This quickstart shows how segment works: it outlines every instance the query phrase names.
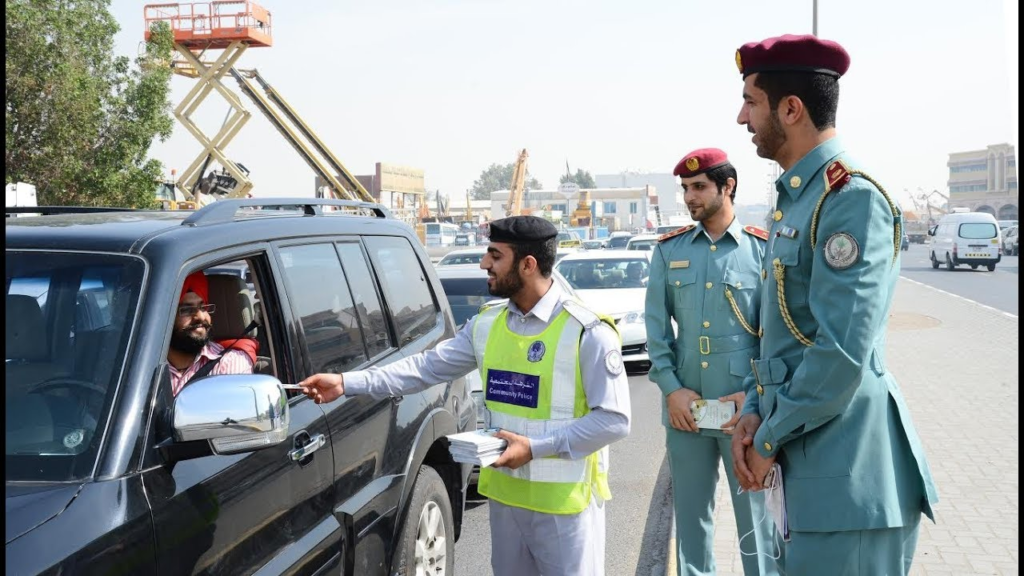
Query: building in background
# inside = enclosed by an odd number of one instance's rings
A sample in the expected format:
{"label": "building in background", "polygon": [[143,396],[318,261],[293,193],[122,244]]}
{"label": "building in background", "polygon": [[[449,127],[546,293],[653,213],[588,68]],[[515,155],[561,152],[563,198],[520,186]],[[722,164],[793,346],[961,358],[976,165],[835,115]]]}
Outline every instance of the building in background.
{"label": "building in background", "polygon": [[[653,228],[655,224],[653,207],[657,204],[658,199],[655,187],[647,185],[633,188],[608,188],[582,189],[581,193],[590,197],[590,205],[595,227],[605,227],[610,231],[624,230],[633,231]],[[552,219],[561,220],[566,224],[579,203],[579,196],[566,197],[556,190],[527,190],[524,194],[523,205],[523,214],[543,215],[546,211]],[[509,196],[509,190],[491,192],[490,214],[496,218],[504,216]]]}
{"label": "building in background", "polygon": [[669,173],[648,173],[632,171],[626,171],[616,174],[603,174],[595,175],[594,179],[598,188],[642,188],[649,185],[658,193],[652,201],[652,209],[656,212],[652,221],[655,225],[684,224],[690,221],[690,216],[683,200],[683,190],[677,178]]}
{"label": "building in background", "polygon": [[[424,182],[424,171],[419,168],[379,162],[375,164],[375,173],[371,175],[356,175],[357,179],[376,201],[390,209],[396,218],[408,221],[415,220],[422,204],[426,201],[426,192]],[[315,182],[316,190],[320,190],[325,184],[318,176]]]}
{"label": "building in background", "polygon": [[985,150],[950,153],[948,164],[949,170],[949,208],[967,208],[972,211],[989,213],[1001,220],[1018,220],[1019,202],[1014,148],[1009,144],[989,145]]}

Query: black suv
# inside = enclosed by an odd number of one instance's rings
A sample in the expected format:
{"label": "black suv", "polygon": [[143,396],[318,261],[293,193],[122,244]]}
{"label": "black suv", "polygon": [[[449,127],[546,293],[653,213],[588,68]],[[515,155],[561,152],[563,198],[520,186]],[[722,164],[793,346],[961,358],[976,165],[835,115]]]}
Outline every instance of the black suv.
{"label": "black suv", "polygon": [[[455,333],[451,311],[427,256],[409,226],[394,219],[379,205],[333,200],[222,200],[192,213],[42,208],[9,211],[6,223],[6,572],[12,574],[400,574],[424,572],[451,574],[471,467],[451,461],[445,435],[476,428],[475,406],[463,379],[402,398],[376,400],[364,395],[321,405],[281,386],[318,372],[341,372],[385,364],[429,348]],[[250,338],[259,343],[254,374],[210,376],[191,381],[175,398],[172,393],[166,356],[184,278],[204,269],[214,310],[211,340]]]}

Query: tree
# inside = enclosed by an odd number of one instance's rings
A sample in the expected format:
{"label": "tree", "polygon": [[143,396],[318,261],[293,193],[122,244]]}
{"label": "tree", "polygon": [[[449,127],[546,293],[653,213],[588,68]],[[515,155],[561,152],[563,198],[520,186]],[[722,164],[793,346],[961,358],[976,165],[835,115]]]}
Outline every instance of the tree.
{"label": "tree", "polygon": [[68,205],[154,207],[157,182],[162,179],[163,166],[157,160],[145,158],[154,139],[167,140],[173,127],[169,101],[173,36],[165,22],[154,27],[150,42],[132,67],[127,57],[113,57],[113,39],[119,28],[108,9],[109,0],[6,0],[6,120],[5,182],[23,181],[36,185],[40,205]]}
{"label": "tree", "polygon": [[[510,189],[513,171],[515,163],[509,163],[504,165],[494,164],[482,172],[479,178],[472,185],[471,194],[474,200],[489,200],[492,192],[500,190],[506,190]],[[537,190],[544,186],[527,172],[526,177],[526,188]]]}
{"label": "tree", "polygon": [[582,189],[593,189],[597,187],[596,183],[593,177],[589,172],[579,169],[574,175],[566,174],[561,176],[559,183],[574,182]]}

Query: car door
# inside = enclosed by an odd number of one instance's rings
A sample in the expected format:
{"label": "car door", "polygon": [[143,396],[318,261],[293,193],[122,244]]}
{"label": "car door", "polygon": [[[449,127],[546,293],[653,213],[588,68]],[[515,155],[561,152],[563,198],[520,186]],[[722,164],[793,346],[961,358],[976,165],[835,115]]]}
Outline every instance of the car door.
{"label": "car door", "polygon": [[[296,335],[295,348],[303,351],[298,365],[303,377],[321,372],[342,373],[370,366],[394,351],[393,340],[374,285],[365,264],[357,238],[348,241],[299,244],[280,244],[275,247]],[[346,528],[341,536],[349,565],[343,567],[353,574],[376,574],[386,566],[401,482],[386,459],[401,456],[387,448],[394,435],[393,422],[400,399],[375,399],[367,395],[340,398],[323,406],[332,438],[334,457],[335,503],[332,508]]]}
{"label": "car door", "polygon": [[[166,461],[145,471],[144,481],[153,512],[160,574],[311,574],[326,567],[337,566],[340,560],[340,526],[333,514],[334,492],[333,485],[334,465],[324,411],[307,397],[293,394],[289,400],[290,422],[288,440],[278,445],[247,453],[227,456],[209,455],[173,462]],[[293,350],[288,329],[290,314],[282,307],[275,279],[266,253],[251,255],[250,260],[262,289],[264,320],[261,329],[267,330],[274,354],[272,360],[274,373],[285,382],[294,381],[294,359],[285,356]],[[171,403],[170,382],[165,365],[160,376],[157,414],[168,413]],[[293,459],[294,450],[319,440],[326,443],[300,462]],[[158,424],[157,441],[166,443],[170,431],[168,423]],[[176,309],[177,301],[164,303],[169,309]]]}

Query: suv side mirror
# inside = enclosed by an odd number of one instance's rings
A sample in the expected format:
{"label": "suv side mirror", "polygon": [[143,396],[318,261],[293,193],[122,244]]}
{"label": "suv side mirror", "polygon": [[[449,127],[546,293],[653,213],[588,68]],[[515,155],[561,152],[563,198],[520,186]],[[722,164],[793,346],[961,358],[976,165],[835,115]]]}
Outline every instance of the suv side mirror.
{"label": "suv side mirror", "polygon": [[928,234],[930,236],[935,236],[937,229],[938,226],[934,226],[930,228],[929,227]]}
{"label": "suv side mirror", "polygon": [[235,454],[273,446],[287,440],[290,420],[287,398],[279,380],[272,376],[259,374],[207,376],[190,383],[175,398],[173,412],[173,433],[175,442],[208,441],[215,454]]}

